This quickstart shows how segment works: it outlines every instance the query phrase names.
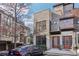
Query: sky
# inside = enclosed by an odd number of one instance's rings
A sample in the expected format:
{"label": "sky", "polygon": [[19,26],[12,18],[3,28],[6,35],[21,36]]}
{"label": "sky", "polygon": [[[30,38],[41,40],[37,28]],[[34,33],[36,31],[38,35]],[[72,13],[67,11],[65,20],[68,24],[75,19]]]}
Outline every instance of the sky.
{"label": "sky", "polygon": [[53,3],[34,3],[36,4],[32,4],[31,8],[30,8],[33,13],[37,12],[41,10],[48,9],[52,9],[53,5]]}
{"label": "sky", "polygon": [[[32,7],[30,8],[32,13],[38,12],[38,11],[46,9],[51,9],[52,11],[54,3],[34,3],[30,6]],[[78,8],[79,8],[79,3],[75,3],[75,7]]]}
{"label": "sky", "polygon": [[[30,11],[29,9],[28,15],[32,16],[33,14],[34,13],[35,13],[42,10],[47,9],[52,9],[53,5],[53,3],[32,3],[30,7]],[[26,21],[25,24],[26,25],[30,27],[31,29],[33,26],[33,18],[27,19],[28,18],[23,19]]]}
{"label": "sky", "polygon": [[[30,7],[30,9],[28,13],[28,15],[32,16],[34,12],[35,13],[38,12],[42,10],[47,9],[53,10],[53,7],[54,3],[32,3]],[[32,29],[34,28],[32,28],[33,26],[33,18],[27,19],[25,17],[25,21],[27,22],[24,23]],[[75,3],[74,7],[75,5],[75,8],[79,8],[79,3]]]}

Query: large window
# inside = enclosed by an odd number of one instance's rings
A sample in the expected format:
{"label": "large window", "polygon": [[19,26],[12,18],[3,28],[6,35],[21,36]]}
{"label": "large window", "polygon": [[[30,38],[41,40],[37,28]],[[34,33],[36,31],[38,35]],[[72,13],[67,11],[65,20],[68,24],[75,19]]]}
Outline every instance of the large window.
{"label": "large window", "polygon": [[39,32],[39,22],[36,22],[36,32]]}
{"label": "large window", "polygon": [[42,31],[46,29],[46,21],[42,21],[42,26],[41,24],[42,28],[41,27]]}
{"label": "large window", "polygon": [[60,37],[58,36],[53,36],[52,39],[52,44],[53,48],[59,48],[60,46]]}
{"label": "large window", "polygon": [[63,36],[63,48],[68,49],[70,49],[72,45],[72,36]]}
{"label": "large window", "polygon": [[36,22],[36,30],[37,32],[41,32],[45,30],[46,30],[46,21],[39,21],[41,22]]}
{"label": "large window", "polygon": [[73,9],[73,4],[68,4],[64,6],[64,13],[67,14],[69,12],[71,12],[69,11]]}
{"label": "large window", "polygon": [[62,20],[60,22],[60,28],[63,29],[69,29],[74,27],[73,21],[75,20],[71,18],[72,19],[68,19]]}
{"label": "large window", "polygon": [[57,31],[59,31],[59,19],[55,18],[55,21],[54,18],[51,22],[51,30],[52,32]]}
{"label": "large window", "polygon": [[36,36],[36,44],[39,45],[46,45],[46,36],[45,35],[43,36]]}
{"label": "large window", "polygon": [[5,35],[5,36],[9,36],[10,37],[12,33],[12,18],[4,14],[2,14],[3,19],[1,21],[1,25],[0,25],[2,30],[1,33],[2,31],[2,36]]}
{"label": "large window", "polygon": [[56,7],[55,6],[54,10],[56,14],[61,15],[63,14],[63,5],[61,5]]}

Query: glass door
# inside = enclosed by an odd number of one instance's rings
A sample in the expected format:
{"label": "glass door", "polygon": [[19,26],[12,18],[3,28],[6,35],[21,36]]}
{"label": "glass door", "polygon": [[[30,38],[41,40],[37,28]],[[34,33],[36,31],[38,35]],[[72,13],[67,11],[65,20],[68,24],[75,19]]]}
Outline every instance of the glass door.
{"label": "glass door", "polygon": [[63,36],[63,48],[66,49],[70,49],[72,46],[72,36]]}

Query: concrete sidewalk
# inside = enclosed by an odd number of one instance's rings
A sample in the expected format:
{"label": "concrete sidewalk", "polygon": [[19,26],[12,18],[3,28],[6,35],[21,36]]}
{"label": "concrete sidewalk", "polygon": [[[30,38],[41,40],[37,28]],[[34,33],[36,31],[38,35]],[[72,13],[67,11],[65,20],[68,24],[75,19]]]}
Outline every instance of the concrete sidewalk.
{"label": "concrete sidewalk", "polygon": [[[46,50],[44,54],[45,54],[49,56],[73,56],[77,55],[76,51],[67,50],[61,49],[63,50],[55,49],[51,49],[47,51]],[[79,54],[78,53],[78,55],[79,55]]]}

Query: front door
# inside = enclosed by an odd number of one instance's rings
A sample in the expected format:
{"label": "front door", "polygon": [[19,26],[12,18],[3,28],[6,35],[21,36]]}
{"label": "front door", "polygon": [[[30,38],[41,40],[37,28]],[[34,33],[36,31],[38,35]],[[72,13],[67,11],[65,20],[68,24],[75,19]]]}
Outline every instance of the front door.
{"label": "front door", "polygon": [[66,49],[70,49],[72,46],[72,36],[63,36],[62,40],[63,42],[63,48]]}
{"label": "front door", "polygon": [[39,45],[47,47],[46,46],[46,36],[44,35],[39,35],[41,36],[36,36],[36,45]]}
{"label": "front door", "polygon": [[53,36],[52,39],[52,47],[55,48],[59,48],[60,46],[60,37],[58,36]]}

